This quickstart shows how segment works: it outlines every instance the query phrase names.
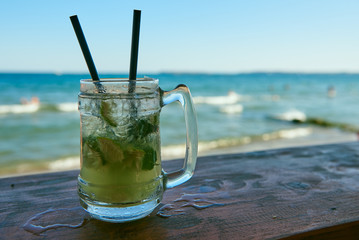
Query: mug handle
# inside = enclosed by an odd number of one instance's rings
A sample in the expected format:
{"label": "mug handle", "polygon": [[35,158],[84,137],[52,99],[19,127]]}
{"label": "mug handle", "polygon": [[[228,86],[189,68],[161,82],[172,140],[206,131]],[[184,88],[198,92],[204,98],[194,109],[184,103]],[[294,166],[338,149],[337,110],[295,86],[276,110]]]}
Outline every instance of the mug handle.
{"label": "mug handle", "polygon": [[162,95],[161,107],[162,107],[176,101],[180,102],[183,108],[186,128],[186,152],[184,162],[182,169],[172,172],[168,173],[163,170],[165,177],[166,175],[165,186],[167,188],[172,188],[181,184],[189,180],[192,176],[196,165],[198,149],[198,138],[197,121],[194,106],[190,92],[188,87],[183,84],[179,84],[174,90],[170,91],[161,91]]}

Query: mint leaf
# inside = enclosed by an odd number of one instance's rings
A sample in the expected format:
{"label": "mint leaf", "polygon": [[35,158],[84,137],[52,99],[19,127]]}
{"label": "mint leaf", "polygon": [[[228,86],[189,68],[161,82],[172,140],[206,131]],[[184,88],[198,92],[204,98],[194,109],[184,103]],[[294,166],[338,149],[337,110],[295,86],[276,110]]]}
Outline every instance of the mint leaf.
{"label": "mint leaf", "polygon": [[84,159],[82,163],[87,167],[90,168],[96,168],[101,167],[102,163],[102,159],[101,154],[97,151],[93,150],[89,145],[88,143],[84,143],[83,146],[83,159]]}
{"label": "mint leaf", "polygon": [[134,137],[134,139],[143,139],[147,137],[150,134],[158,131],[159,123],[158,114],[156,114],[148,118],[145,118],[137,120],[132,120],[132,121],[128,130],[128,135]]}
{"label": "mint leaf", "polygon": [[115,107],[109,105],[113,105],[108,102],[104,101],[102,101],[101,104],[100,113],[104,120],[111,126],[115,127],[117,126],[117,122],[112,118],[111,113],[111,109]]}
{"label": "mint leaf", "polygon": [[153,169],[157,159],[157,152],[152,148],[146,148],[145,151],[145,155],[142,160],[142,170],[151,170]]}

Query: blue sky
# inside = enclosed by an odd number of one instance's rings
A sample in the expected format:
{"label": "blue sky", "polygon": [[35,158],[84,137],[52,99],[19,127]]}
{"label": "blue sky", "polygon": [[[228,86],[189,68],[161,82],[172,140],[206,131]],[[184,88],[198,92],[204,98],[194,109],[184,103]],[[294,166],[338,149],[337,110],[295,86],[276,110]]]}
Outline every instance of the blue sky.
{"label": "blue sky", "polygon": [[232,0],[216,1],[208,0],[154,1],[142,0],[124,1],[59,0],[55,1],[43,0],[2,0],[0,4],[0,72],[87,72],[87,68],[68,17],[77,13],[99,73],[112,72],[128,72],[129,64],[133,9],[142,9],[140,45],[138,71],[151,73],[167,71],[184,72],[230,73],[262,71],[309,72],[359,72],[359,1],[339,0]]}

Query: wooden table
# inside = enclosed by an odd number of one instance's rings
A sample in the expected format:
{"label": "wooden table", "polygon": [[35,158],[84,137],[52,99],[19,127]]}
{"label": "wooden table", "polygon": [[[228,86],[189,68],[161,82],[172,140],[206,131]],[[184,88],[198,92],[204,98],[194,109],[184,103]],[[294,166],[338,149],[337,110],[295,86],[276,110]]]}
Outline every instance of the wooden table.
{"label": "wooden table", "polygon": [[[202,157],[198,159],[197,169],[193,178],[188,182],[176,188],[167,190],[162,203],[150,216],[138,221],[121,224],[107,223],[92,219],[80,208],[76,191],[77,171],[62,172],[0,179],[0,239],[207,239],[278,239],[282,238],[295,239],[359,239],[359,142],[341,144],[294,148],[247,153]],[[174,169],[181,165],[180,161],[167,161],[163,164],[166,169]]]}

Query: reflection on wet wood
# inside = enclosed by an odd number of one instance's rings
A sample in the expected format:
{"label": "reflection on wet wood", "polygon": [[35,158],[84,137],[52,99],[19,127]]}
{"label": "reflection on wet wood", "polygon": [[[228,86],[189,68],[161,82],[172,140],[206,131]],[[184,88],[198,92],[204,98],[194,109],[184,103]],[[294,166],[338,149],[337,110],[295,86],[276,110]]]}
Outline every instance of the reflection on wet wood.
{"label": "reflection on wet wood", "polygon": [[[359,143],[342,144],[284,149],[229,155],[212,156],[199,158],[195,176],[188,182],[176,188],[167,190],[161,205],[149,216],[139,221],[121,224],[106,223],[92,219],[80,208],[76,191],[76,181],[78,172],[74,171],[0,179],[0,223],[1,237],[11,239],[208,239],[280,239],[356,239],[359,234]],[[182,164],[178,161],[164,162],[165,169],[175,169]]]}

